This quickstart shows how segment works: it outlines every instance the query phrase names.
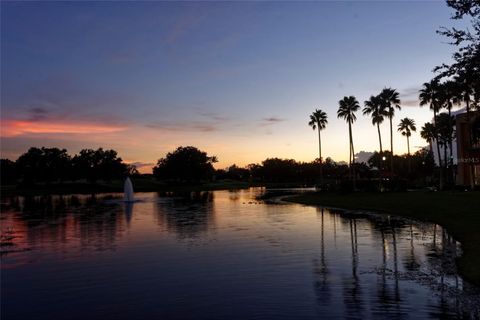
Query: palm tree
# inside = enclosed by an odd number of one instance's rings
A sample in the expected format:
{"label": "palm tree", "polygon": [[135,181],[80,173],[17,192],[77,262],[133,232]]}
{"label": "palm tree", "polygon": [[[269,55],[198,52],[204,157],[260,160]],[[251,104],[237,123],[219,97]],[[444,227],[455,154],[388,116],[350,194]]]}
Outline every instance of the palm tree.
{"label": "palm tree", "polygon": [[401,111],[400,101],[398,92],[394,89],[390,88],[384,88],[380,94],[381,99],[385,110],[386,115],[389,119],[390,124],[390,128],[391,160],[391,170],[393,174],[393,159],[394,155],[393,146],[393,119],[395,112],[395,108]]}
{"label": "palm tree", "polygon": [[444,150],[444,159],[448,158],[447,157],[447,146],[453,138],[454,128],[453,121],[453,117],[447,113],[444,112],[437,115],[436,123],[437,125],[437,136],[439,137],[438,144],[442,145]]}
{"label": "palm tree", "polygon": [[[454,80],[458,86],[458,93],[460,96],[460,101],[465,102],[466,107],[466,111],[468,130],[468,143],[470,147],[472,144],[472,133],[470,121],[470,103],[472,102],[475,106],[478,98],[478,89],[479,88],[474,88],[476,82],[478,87],[478,80],[474,75],[472,78],[472,74],[465,72],[460,72]],[[471,189],[475,188],[474,173],[474,166],[473,161],[470,165],[470,181]],[[472,95],[475,99],[472,101]]]}
{"label": "palm tree", "polygon": [[322,186],[323,184],[323,177],[322,158],[321,137],[321,130],[325,129],[327,123],[328,123],[327,119],[327,115],[324,111],[317,109],[310,115],[310,120],[308,124],[314,130],[318,128],[319,150],[320,172],[320,182]]}
{"label": "palm tree", "polygon": [[372,119],[372,124],[377,126],[378,136],[379,137],[380,155],[383,152],[382,147],[381,133],[380,128],[380,124],[384,121],[384,117],[386,113],[383,107],[382,101],[380,96],[371,96],[368,100],[364,102],[365,107],[363,109],[363,115],[371,115]]}
{"label": "palm tree", "polygon": [[430,152],[434,153],[433,152],[433,149],[432,144],[437,134],[436,133],[436,129],[434,125],[432,123],[428,122],[424,124],[425,125],[421,128],[420,135],[420,136],[428,142],[430,147]]}
{"label": "palm tree", "polygon": [[353,170],[353,185],[355,189],[355,157],[352,130],[352,123],[356,121],[355,113],[360,107],[359,103],[354,96],[348,96],[350,97],[345,96],[342,100],[339,101],[339,108],[337,112],[337,117],[345,119],[348,124],[349,132],[349,140],[350,144],[349,157],[349,162],[350,170],[354,169]]}
{"label": "palm tree", "polygon": [[[419,97],[420,101],[420,105],[423,106],[429,104],[430,108],[434,113],[434,120],[433,125],[436,129],[436,122],[437,114],[441,107],[440,90],[438,80],[432,79],[431,81],[423,84],[423,88],[420,90]],[[441,170],[442,166],[442,162],[440,154],[440,150],[438,140],[438,130],[435,130],[436,137],[435,135],[438,160],[439,160],[440,174],[439,180],[440,184],[440,189],[444,188],[443,187],[443,176]]]}
{"label": "palm tree", "polygon": [[409,169],[408,167],[409,173],[411,170],[411,162],[410,153],[409,138],[411,135],[411,131],[415,132],[416,131],[416,127],[415,122],[414,120],[406,117],[407,118],[401,119],[401,120],[398,126],[398,131],[404,136],[406,136],[407,140],[408,159],[408,163]]}
{"label": "palm tree", "polygon": [[[445,106],[447,108],[450,121],[450,127],[453,127],[453,120],[451,116],[451,111],[454,104],[461,104],[458,96],[459,91],[459,87],[457,83],[453,81],[449,80],[442,84],[443,94]],[[452,165],[451,161],[453,158],[452,141],[451,137],[449,141],[448,140],[450,155],[450,165]]]}

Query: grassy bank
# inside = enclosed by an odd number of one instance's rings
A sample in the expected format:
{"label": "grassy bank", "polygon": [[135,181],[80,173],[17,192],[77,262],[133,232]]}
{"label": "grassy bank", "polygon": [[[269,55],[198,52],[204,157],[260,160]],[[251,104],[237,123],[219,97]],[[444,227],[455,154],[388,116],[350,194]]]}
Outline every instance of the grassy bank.
{"label": "grassy bank", "polygon": [[289,197],[287,201],[310,205],[318,205],[349,209],[362,209],[375,211],[381,213],[388,213],[436,223],[445,227],[449,233],[462,243],[463,255],[457,262],[459,270],[464,277],[476,285],[480,285],[480,192],[420,192],[386,193],[382,194],[376,193],[357,193],[345,195],[323,193],[314,193],[298,195]]}

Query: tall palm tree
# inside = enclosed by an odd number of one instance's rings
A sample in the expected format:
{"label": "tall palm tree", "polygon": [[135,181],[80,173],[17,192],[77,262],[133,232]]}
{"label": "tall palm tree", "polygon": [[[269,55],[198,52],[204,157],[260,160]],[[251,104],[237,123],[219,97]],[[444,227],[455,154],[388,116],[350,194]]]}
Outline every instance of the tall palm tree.
{"label": "tall palm tree", "polygon": [[308,125],[312,127],[313,130],[318,129],[319,149],[320,172],[320,182],[322,186],[323,184],[323,173],[322,158],[321,137],[321,130],[325,129],[326,126],[328,122],[327,119],[327,115],[324,111],[317,109],[310,115],[310,120],[308,124]]}
{"label": "tall palm tree", "polygon": [[[443,98],[444,106],[447,108],[450,121],[450,127],[453,127],[453,119],[451,115],[451,111],[454,104],[459,104],[460,102],[458,95],[459,91],[459,87],[457,83],[451,80],[442,83]],[[453,158],[452,138],[450,138],[449,142],[448,140],[450,155],[450,160],[449,164],[451,167],[452,163],[451,162]]]}
{"label": "tall palm tree", "polygon": [[356,121],[355,113],[360,107],[359,103],[354,96],[348,96],[350,97],[345,96],[342,100],[339,101],[339,108],[337,112],[337,118],[343,118],[348,123],[349,133],[349,142],[350,146],[349,151],[349,157],[350,173],[353,169],[353,185],[355,189],[355,158],[353,138],[352,131],[352,123]]}
{"label": "tall palm tree", "polygon": [[454,128],[453,121],[453,117],[447,113],[444,112],[437,115],[436,123],[437,125],[437,134],[439,138],[438,143],[443,146],[444,152],[444,159],[448,158],[447,157],[447,147],[452,139],[453,138]]}
{"label": "tall palm tree", "polygon": [[406,118],[401,119],[401,120],[398,126],[398,131],[404,136],[406,136],[407,140],[408,160],[408,166],[409,173],[411,170],[411,160],[410,153],[409,138],[411,135],[411,131],[415,132],[416,131],[416,127],[415,122],[414,120],[406,117]]}
{"label": "tall palm tree", "polygon": [[386,115],[389,119],[390,125],[390,131],[391,167],[392,172],[394,171],[393,164],[394,151],[393,150],[393,119],[395,112],[395,108],[401,110],[399,94],[395,89],[389,88],[384,88],[380,94],[381,99],[385,109]]}
{"label": "tall palm tree", "polygon": [[[420,106],[428,105],[434,114],[433,125],[436,129],[436,122],[437,114],[441,107],[441,103],[440,90],[438,80],[432,79],[431,81],[423,84],[423,88],[421,89],[419,94]],[[442,162],[440,153],[440,149],[438,141],[438,130],[435,130],[435,137],[437,153],[438,158],[439,162],[440,172],[439,179],[440,185],[440,189],[444,188],[443,187],[443,175],[441,171],[442,167]]]}
{"label": "tall palm tree", "polygon": [[382,102],[381,97],[377,95],[378,96],[372,96],[364,102],[365,107],[363,109],[363,115],[371,115],[372,120],[372,124],[377,126],[378,135],[379,139],[380,155],[383,152],[382,147],[382,141],[381,136],[380,125],[384,120],[384,116],[386,116],[386,113],[384,109],[384,105]]}
{"label": "tall palm tree", "polygon": [[[470,106],[471,102],[475,105],[478,98],[478,79],[474,76],[469,73],[465,72],[461,72],[454,80],[457,84],[461,101],[465,102],[466,107],[466,111],[468,130],[468,143],[470,147],[472,144],[472,133],[470,121]],[[471,189],[475,188],[474,171],[474,166],[473,161],[470,165],[470,181]],[[472,101],[472,95],[475,100]],[[475,83],[477,84],[475,89]]]}

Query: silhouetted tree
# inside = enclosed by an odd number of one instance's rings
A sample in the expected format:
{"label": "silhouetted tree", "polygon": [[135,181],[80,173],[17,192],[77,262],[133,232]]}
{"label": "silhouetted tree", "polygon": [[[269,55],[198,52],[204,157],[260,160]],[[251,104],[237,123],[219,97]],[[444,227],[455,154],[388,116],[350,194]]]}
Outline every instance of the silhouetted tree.
{"label": "silhouetted tree", "polygon": [[438,114],[436,119],[438,138],[438,144],[444,148],[444,160],[445,170],[447,167],[447,163],[449,162],[447,159],[447,148],[449,144],[452,139],[454,131],[453,121],[453,117],[446,113]]}
{"label": "silhouetted tree", "polygon": [[414,120],[406,117],[406,118],[401,119],[401,120],[398,126],[398,131],[402,133],[401,134],[407,138],[407,151],[409,167],[409,173],[411,170],[410,149],[409,140],[412,131],[414,132],[416,131],[416,127],[415,122]]}
{"label": "silhouetted tree", "polygon": [[[419,97],[421,106],[425,105],[429,105],[434,114],[434,121],[433,126],[437,128],[436,123],[437,114],[441,107],[441,97],[439,85],[438,80],[434,79],[429,82],[423,84],[423,87],[420,91]],[[435,137],[437,149],[437,154],[439,162],[439,167],[442,168],[442,164],[439,145],[438,140],[438,130],[435,130]],[[440,174],[439,178],[440,188],[441,190],[443,187],[443,179],[442,174],[440,169]]]}
{"label": "silhouetted tree", "polygon": [[478,105],[480,98],[480,0],[448,0],[446,4],[455,11],[451,19],[458,20],[466,18],[471,18],[472,26],[464,29],[452,28],[449,29],[444,27],[436,32],[451,39],[451,44],[457,47],[457,51],[453,55],[453,61],[450,65],[444,64],[434,69],[436,71],[441,71],[437,78],[448,78],[452,76],[464,78],[455,80],[464,86],[465,91],[472,91],[474,105]]}
{"label": "silhouetted tree", "polygon": [[318,129],[319,147],[319,152],[320,174],[320,183],[323,184],[323,177],[322,158],[321,137],[321,130],[325,129],[326,126],[328,122],[327,119],[327,115],[324,111],[317,109],[310,115],[310,120],[308,124],[308,125],[312,127],[313,130]]}
{"label": "silhouetted tree", "polygon": [[421,137],[426,140],[429,144],[430,152],[434,153],[433,152],[433,148],[432,144],[435,139],[436,135],[436,128],[432,123],[428,122],[424,124],[425,125],[421,128],[420,135]]}
{"label": "silhouetted tree", "polygon": [[0,159],[0,172],[1,176],[0,180],[2,185],[16,184],[18,178],[17,173],[16,164],[15,162],[8,159]]}
{"label": "silhouetted tree", "polygon": [[364,102],[365,107],[363,109],[363,115],[371,115],[372,120],[372,124],[377,126],[379,141],[380,153],[382,153],[382,141],[381,136],[380,125],[384,120],[384,116],[386,116],[385,104],[383,104],[380,96],[371,96],[368,100]]}
{"label": "silhouetted tree", "polygon": [[349,163],[350,169],[353,170],[353,185],[355,189],[355,166],[351,163],[355,164],[355,160],[354,155],[355,155],[352,131],[352,123],[356,121],[355,113],[360,107],[360,106],[356,98],[353,96],[346,97],[339,101],[339,108],[337,112],[337,118],[343,118],[348,123],[349,133],[349,142],[350,146]]}
{"label": "silhouetted tree", "polygon": [[65,180],[68,176],[71,158],[67,153],[67,149],[49,148],[44,148],[46,147],[38,148],[32,147],[18,158],[16,162],[17,171],[23,182],[27,184],[38,182],[48,182]]}
{"label": "silhouetted tree", "polygon": [[299,169],[295,160],[291,159],[268,158],[262,162],[263,172],[263,176],[267,181],[280,182],[289,182],[298,180]]}
{"label": "silhouetted tree", "polygon": [[[453,63],[449,64],[444,64],[435,68],[434,71],[441,71],[435,79],[449,78],[453,78],[456,84],[460,98],[459,100],[464,102],[466,106],[467,116],[467,125],[471,126],[470,117],[470,110],[472,106],[476,108],[480,107],[480,0],[448,0],[446,4],[455,11],[451,19],[460,20],[466,18],[470,18],[472,25],[464,29],[452,28],[442,28],[436,32],[451,39],[451,44],[457,47],[457,51],[452,55]],[[473,190],[475,186],[474,175],[474,164],[470,163],[470,186]],[[468,141],[471,146],[472,138],[470,127]]]}
{"label": "silhouetted tree", "polygon": [[380,99],[381,99],[386,116],[389,118],[390,126],[390,139],[391,149],[390,147],[391,155],[391,166],[390,170],[394,173],[393,160],[394,151],[393,148],[393,118],[395,114],[395,109],[401,110],[399,95],[395,89],[389,88],[384,88],[379,95]]}
{"label": "silhouetted tree", "polygon": [[103,147],[96,150],[90,149],[84,149],[79,152],[79,154],[75,155],[72,160],[72,164],[74,172],[74,177],[77,179],[87,179],[88,181],[93,183],[100,179],[107,181],[114,179],[122,178],[128,173],[128,169],[127,165],[123,163],[121,158],[117,154],[116,150],[103,150]]}
{"label": "silhouetted tree", "polygon": [[202,180],[207,180],[212,178],[214,171],[212,163],[217,162],[216,156],[208,156],[206,152],[201,151],[193,146],[188,146],[186,147],[179,147],[174,151],[167,154],[165,158],[159,159],[156,166],[153,169],[154,176],[160,179],[176,180],[182,182],[198,182]]}

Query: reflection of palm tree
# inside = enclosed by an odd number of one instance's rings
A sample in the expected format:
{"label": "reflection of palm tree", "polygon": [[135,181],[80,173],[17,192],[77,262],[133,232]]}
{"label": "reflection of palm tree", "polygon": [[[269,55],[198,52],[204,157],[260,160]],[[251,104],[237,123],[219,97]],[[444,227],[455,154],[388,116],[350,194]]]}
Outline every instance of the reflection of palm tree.
{"label": "reflection of palm tree", "polygon": [[394,155],[393,144],[393,119],[395,112],[395,107],[399,110],[401,109],[400,105],[400,101],[398,92],[394,89],[390,88],[384,88],[379,95],[384,105],[385,111],[390,123],[390,134],[391,168],[390,170],[393,172],[393,159]]}
{"label": "reflection of palm tree", "polygon": [[416,130],[415,121],[412,119],[406,117],[402,119],[401,120],[398,126],[398,131],[402,133],[401,134],[407,138],[408,161],[409,169],[408,167],[410,173],[411,170],[411,162],[410,153],[409,138],[411,135],[411,131],[415,132]]}
{"label": "reflection of palm tree", "polygon": [[327,123],[328,123],[327,119],[327,115],[324,111],[317,109],[310,115],[310,120],[308,124],[310,126],[314,129],[312,130],[318,129],[319,147],[319,151],[320,173],[320,178],[321,186],[323,183],[323,176],[322,159],[321,138],[321,130],[325,128]]}
{"label": "reflection of palm tree", "polygon": [[413,228],[413,224],[410,224],[410,255],[407,259],[405,265],[406,269],[410,271],[417,271],[420,265],[417,261],[415,253],[414,238]]}
{"label": "reflection of palm tree", "polygon": [[396,239],[396,232],[394,227],[392,224],[392,237],[393,243],[394,263],[394,268],[395,288],[395,300],[398,302],[400,300],[399,295],[399,283],[398,264],[397,244]]}
{"label": "reflection of palm tree", "polygon": [[371,96],[368,100],[364,102],[365,107],[363,109],[363,115],[371,115],[372,120],[372,124],[377,126],[378,135],[379,139],[380,155],[383,152],[382,147],[382,141],[381,137],[380,124],[384,121],[384,117],[386,114],[380,96]]}
{"label": "reflection of palm tree", "polygon": [[345,97],[339,101],[339,108],[337,112],[337,117],[345,119],[348,124],[349,132],[349,146],[350,144],[349,153],[349,160],[350,172],[353,168],[353,185],[355,189],[355,158],[353,138],[352,131],[352,123],[356,121],[355,113],[360,107],[360,106],[357,100],[354,96]]}
{"label": "reflection of palm tree", "polygon": [[325,303],[329,301],[330,293],[329,295],[328,278],[328,271],[325,252],[324,233],[324,210],[322,207],[321,212],[321,253],[320,266],[318,266],[318,261],[315,261],[315,265],[314,272],[315,274],[320,276],[320,280],[315,281],[315,290],[317,294],[317,298],[319,302]]}
{"label": "reflection of palm tree", "polygon": [[344,296],[345,303],[348,310],[351,315],[356,318],[360,317],[361,319],[362,304],[359,298],[361,295],[361,287],[359,283],[359,279],[357,274],[358,262],[357,239],[357,232],[356,223],[355,219],[350,219],[349,223],[350,225],[350,231],[352,254],[352,278],[351,283],[347,283],[343,286],[345,291]]}

